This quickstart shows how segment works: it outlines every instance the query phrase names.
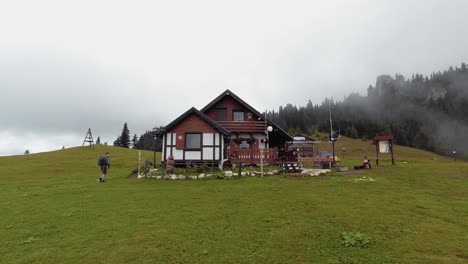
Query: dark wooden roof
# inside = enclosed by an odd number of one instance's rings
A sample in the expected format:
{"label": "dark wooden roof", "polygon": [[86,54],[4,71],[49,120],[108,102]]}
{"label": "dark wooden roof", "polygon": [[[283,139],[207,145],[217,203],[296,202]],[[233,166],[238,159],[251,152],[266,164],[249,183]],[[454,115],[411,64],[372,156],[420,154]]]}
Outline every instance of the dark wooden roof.
{"label": "dark wooden roof", "polygon": [[391,135],[387,135],[385,136],[376,136],[372,139],[375,141],[382,141],[389,140],[393,140],[393,136]]}
{"label": "dark wooden roof", "polygon": [[267,122],[267,124],[271,125],[278,129],[284,136],[290,140],[292,140],[292,137],[285,131],[275,123],[271,120],[267,118],[265,118],[265,115],[261,113],[247,103],[228,89],[222,93],[216,98],[203,108],[200,110],[203,114],[204,113],[221,100],[225,97],[227,96],[231,96],[234,100],[238,101],[240,104],[259,117],[263,120]]}
{"label": "dark wooden roof", "polygon": [[164,131],[168,131],[187,117],[191,114],[194,114],[198,116],[204,120],[208,123],[214,128],[220,131],[223,135],[228,136],[230,135],[230,132],[210,118],[201,112],[196,109],[197,108],[192,107],[176,119],[169,124],[164,128]]}
{"label": "dark wooden roof", "polygon": [[271,120],[267,118],[267,123],[270,124],[275,127],[280,131],[281,131],[282,135],[283,133],[284,135],[287,139],[292,140],[293,138],[284,130]]}

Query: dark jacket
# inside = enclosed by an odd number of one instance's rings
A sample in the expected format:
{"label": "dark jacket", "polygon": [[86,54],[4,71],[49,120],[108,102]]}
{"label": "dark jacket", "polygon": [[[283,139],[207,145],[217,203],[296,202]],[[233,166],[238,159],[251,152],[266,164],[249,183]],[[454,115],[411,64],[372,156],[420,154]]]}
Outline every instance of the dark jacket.
{"label": "dark jacket", "polygon": [[109,168],[111,164],[110,165],[109,158],[110,157],[104,156],[102,157],[104,158],[102,164],[101,162],[101,167],[105,167]]}

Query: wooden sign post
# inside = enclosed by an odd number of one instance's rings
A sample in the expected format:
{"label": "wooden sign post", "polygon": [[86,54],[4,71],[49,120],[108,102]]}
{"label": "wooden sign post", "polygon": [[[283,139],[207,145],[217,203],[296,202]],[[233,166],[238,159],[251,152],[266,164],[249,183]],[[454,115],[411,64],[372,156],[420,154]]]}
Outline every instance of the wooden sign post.
{"label": "wooden sign post", "polygon": [[379,165],[379,153],[390,153],[391,155],[392,165],[394,165],[393,145],[393,141],[394,137],[390,135],[391,136],[375,136],[373,139],[376,146],[376,165]]}

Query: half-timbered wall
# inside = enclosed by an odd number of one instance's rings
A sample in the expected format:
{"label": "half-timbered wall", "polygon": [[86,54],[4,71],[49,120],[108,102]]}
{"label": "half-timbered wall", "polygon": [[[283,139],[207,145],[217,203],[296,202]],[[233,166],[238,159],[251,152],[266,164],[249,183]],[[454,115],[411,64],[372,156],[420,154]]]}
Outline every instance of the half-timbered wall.
{"label": "half-timbered wall", "polygon": [[224,141],[223,137],[221,133],[202,133],[202,139],[201,146],[200,150],[177,149],[176,143],[178,136],[183,136],[179,133],[168,133],[164,135],[165,141],[165,145],[163,149],[163,155],[162,159],[165,160],[171,155],[174,157],[174,160],[180,160],[207,161],[213,161],[213,159],[217,161],[223,157],[223,151]]}
{"label": "half-timbered wall", "polygon": [[[223,135],[204,120],[196,115],[190,115],[175,126],[163,136],[164,143],[162,160],[166,160],[171,154],[176,162],[187,161],[207,162],[218,161],[223,157],[223,146],[224,144]],[[193,133],[201,135],[200,140],[200,149],[187,149],[185,144],[186,134],[193,134]]]}

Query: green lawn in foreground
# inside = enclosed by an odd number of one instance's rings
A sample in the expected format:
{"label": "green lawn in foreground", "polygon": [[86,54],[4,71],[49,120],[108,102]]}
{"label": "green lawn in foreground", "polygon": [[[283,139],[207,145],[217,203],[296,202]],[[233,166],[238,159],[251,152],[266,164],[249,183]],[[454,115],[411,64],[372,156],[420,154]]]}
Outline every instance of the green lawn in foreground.
{"label": "green lawn in foreground", "polygon": [[[151,179],[128,179],[127,177],[136,166],[137,151],[99,145],[93,148],[76,148],[47,153],[0,158],[0,263],[468,263],[468,164],[438,157],[430,153],[397,146],[397,163],[394,167],[386,160],[366,174],[346,175],[334,173],[326,177],[295,178],[282,176],[246,177],[236,180],[159,181]],[[342,163],[348,167],[361,162],[361,155],[372,155],[370,142],[345,140],[341,143],[347,146],[349,158]],[[372,238],[369,248],[347,247],[341,244],[341,232],[361,232]],[[99,185],[96,181],[100,173],[96,163],[97,156],[110,150],[112,155],[108,182]],[[375,182],[353,181],[364,176],[373,178]],[[143,159],[153,160],[153,152],[143,152]]]}

